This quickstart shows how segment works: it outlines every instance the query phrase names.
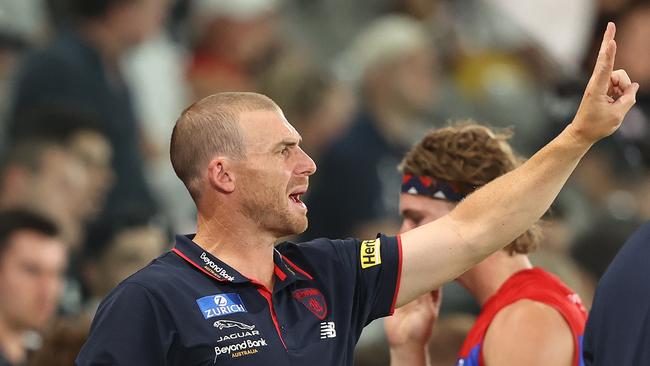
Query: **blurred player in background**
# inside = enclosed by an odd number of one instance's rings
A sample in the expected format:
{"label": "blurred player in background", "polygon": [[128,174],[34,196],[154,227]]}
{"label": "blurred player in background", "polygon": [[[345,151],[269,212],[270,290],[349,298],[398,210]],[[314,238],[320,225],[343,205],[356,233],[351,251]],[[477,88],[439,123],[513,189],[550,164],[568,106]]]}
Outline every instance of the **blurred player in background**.
{"label": "blurred player in background", "polygon": [[[458,365],[581,365],[581,340],[587,315],[577,295],[554,276],[539,268],[533,268],[526,254],[536,249],[539,237],[539,228],[535,225],[503,249],[491,255],[458,278],[459,283],[469,291],[482,306],[481,313],[466,339],[459,354]],[[508,135],[495,132],[486,127],[468,122],[430,132],[406,156],[399,167],[404,175],[400,203],[400,213],[403,217],[401,232],[406,232],[446,215],[466,196],[478,188],[516,168],[521,163],[507,142]],[[396,310],[395,315],[386,319],[385,326],[391,349],[391,365],[398,366],[425,364],[424,353],[439,309],[440,294],[425,295],[415,302]]]}

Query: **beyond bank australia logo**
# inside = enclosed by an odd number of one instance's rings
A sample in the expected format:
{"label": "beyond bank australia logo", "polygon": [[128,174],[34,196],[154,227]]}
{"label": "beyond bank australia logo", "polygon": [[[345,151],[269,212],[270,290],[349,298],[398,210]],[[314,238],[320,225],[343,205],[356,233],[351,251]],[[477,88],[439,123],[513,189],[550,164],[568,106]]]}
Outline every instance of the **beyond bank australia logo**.
{"label": "beyond bank australia logo", "polygon": [[233,276],[228,274],[225,269],[221,267],[208,257],[204,251],[200,256],[200,258],[205,264],[203,268],[221,280],[226,280],[231,282],[235,280]]}
{"label": "beyond bank australia logo", "polygon": [[235,293],[228,293],[226,294],[219,294],[207,296],[197,299],[196,301],[205,319],[241,312],[247,312],[247,311],[239,295]]}

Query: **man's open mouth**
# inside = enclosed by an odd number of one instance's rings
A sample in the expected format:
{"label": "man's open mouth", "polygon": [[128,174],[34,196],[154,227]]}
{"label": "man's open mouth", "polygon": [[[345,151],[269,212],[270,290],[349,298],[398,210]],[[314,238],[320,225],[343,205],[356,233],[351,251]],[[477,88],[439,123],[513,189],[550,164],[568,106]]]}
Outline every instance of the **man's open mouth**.
{"label": "man's open mouth", "polygon": [[306,209],[307,208],[305,204],[301,199],[300,197],[304,194],[306,190],[301,190],[290,194],[289,197],[290,200],[295,204],[299,206],[304,209]]}

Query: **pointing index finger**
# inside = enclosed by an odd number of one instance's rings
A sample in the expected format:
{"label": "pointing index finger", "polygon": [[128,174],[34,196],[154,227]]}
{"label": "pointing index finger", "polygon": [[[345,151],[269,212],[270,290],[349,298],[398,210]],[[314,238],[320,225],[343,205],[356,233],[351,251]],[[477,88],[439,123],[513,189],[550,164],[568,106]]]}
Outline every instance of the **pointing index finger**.
{"label": "pointing index finger", "polygon": [[610,77],[613,71],[613,69],[616,51],[616,44],[614,40],[616,29],[614,23],[610,22],[604,34],[597,60],[593,73],[593,78],[594,86],[604,92],[606,92],[609,85]]}
{"label": "pointing index finger", "polygon": [[609,41],[614,39],[616,31],[616,27],[614,23],[612,22],[608,22],[606,29],[604,33],[602,42],[601,43],[600,51],[603,52],[606,47]]}

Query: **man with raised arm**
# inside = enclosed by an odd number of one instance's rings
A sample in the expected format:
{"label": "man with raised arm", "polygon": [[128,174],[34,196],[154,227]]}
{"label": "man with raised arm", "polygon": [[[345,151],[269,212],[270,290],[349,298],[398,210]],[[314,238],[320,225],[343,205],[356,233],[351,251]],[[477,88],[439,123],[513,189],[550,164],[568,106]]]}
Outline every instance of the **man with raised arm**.
{"label": "man with raised arm", "polygon": [[520,167],[481,188],[440,219],[394,237],[382,236],[366,241],[319,239],[302,244],[284,243],[275,245],[279,238],[304,231],[307,226],[307,208],[299,197],[307,191],[309,178],[317,167],[299,146],[300,136],[284,117],[278,106],[265,96],[249,93],[224,93],[210,96],[190,106],[179,118],[172,134],[171,157],[175,171],[192,195],[198,210],[197,234],[177,237],[176,246],[115,288],[101,304],[92,326],[90,336],[77,359],[77,365],[353,365],[353,349],[363,327],[374,319],[391,314],[394,309],[456,277],[524,232],[545,212],[582,156],[594,142],[614,132],[633,103],[638,87],[622,72],[613,72],[615,49],[613,24],[608,25],[596,69],[575,118],[560,135]]}

